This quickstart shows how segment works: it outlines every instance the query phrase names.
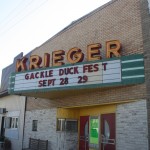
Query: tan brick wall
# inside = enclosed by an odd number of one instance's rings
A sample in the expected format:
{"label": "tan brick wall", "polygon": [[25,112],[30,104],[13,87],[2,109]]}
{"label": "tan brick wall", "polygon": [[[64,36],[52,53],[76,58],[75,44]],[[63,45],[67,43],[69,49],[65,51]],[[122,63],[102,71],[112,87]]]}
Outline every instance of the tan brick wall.
{"label": "tan brick wall", "polygon": [[[79,47],[86,55],[87,45],[94,43],[102,43],[101,54],[104,59],[106,54],[105,49],[105,42],[107,41],[116,39],[120,41],[122,45],[122,49],[121,53],[123,56],[133,54],[139,53],[143,53],[143,43],[141,17],[141,13],[140,0],[115,0],[117,1],[110,2],[102,7],[101,7],[89,14],[83,17],[76,21],[53,37],[32,52],[32,55],[35,54],[42,56],[46,53],[51,53],[56,50],[65,50],[66,52],[71,48],[75,47]],[[75,91],[70,94],[64,96],[58,99],[52,99],[48,100],[40,99],[28,98],[29,100],[27,104],[27,110],[44,108],[57,107],[85,106],[86,105],[97,105],[106,103],[127,101],[130,100],[142,99],[146,97],[146,88],[145,84],[140,84],[138,85],[122,87],[102,88],[93,90],[85,90],[83,93],[79,91]],[[86,56],[84,60],[86,62]],[[44,94],[50,94],[49,92]],[[65,60],[66,64],[68,62]]]}
{"label": "tan brick wall", "polygon": [[146,93],[145,92],[146,90],[144,85],[143,84],[139,84],[139,85],[123,87],[114,88],[116,87],[110,88],[99,89],[93,90],[85,90],[84,93],[74,91],[74,93],[69,96],[63,97],[58,98],[60,99],[48,99],[50,100],[38,98],[36,99],[32,97],[28,97],[27,110],[38,109],[50,108],[57,107],[78,107],[94,105],[99,105],[111,103],[120,102],[118,103],[125,102],[131,100],[133,100],[142,99],[146,97]]}
{"label": "tan brick wall", "polygon": [[[148,7],[148,4],[149,0],[148,1],[146,0],[142,0],[140,1],[141,3],[141,13],[142,23],[143,39],[144,56],[145,58],[145,77],[146,81],[147,97],[147,107],[148,115],[149,113],[150,114],[150,11]],[[149,145],[149,149],[150,147],[150,115],[149,115],[148,116],[148,131]]]}
{"label": "tan brick wall", "polygon": [[[79,47],[86,55],[87,45],[95,43],[101,43],[102,45],[101,53],[104,59],[106,54],[105,51],[105,42],[111,40],[117,39],[118,41],[119,39],[122,44],[122,55],[128,55],[138,53],[143,53],[143,43],[141,25],[140,11],[139,0],[118,0],[110,4],[109,2],[107,6],[105,6],[101,7],[97,10],[90,14],[82,18],[75,22],[67,28],[52,38],[50,39],[38,48],[35,49],[32,53],[32,55],[37,54],[43,56],[45,52],[46,53],[52,53],[52,51],[59,50],[65,50],[66,52],[70,49],[74,47]],[[86,62],[86,58],[85,56],[85,60]]]}

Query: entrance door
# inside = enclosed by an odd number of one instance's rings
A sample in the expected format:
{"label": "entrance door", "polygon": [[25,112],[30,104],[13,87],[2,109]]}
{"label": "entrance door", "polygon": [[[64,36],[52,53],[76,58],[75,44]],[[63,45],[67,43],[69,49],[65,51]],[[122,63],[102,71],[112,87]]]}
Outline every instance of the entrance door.
{"label": "entrance door", "polygon": [[111,114],[102,114],[101,117],[101,133],[102,137],[101,146],[101,150],[115,150],[115,130],[116,126],[115,121],[115,114],[113,113]]}
{"label": "entrance door", "polygon": [[79,146],[79,150],[89,150],[89,116],[81,116],[80,119],[80,133]]}

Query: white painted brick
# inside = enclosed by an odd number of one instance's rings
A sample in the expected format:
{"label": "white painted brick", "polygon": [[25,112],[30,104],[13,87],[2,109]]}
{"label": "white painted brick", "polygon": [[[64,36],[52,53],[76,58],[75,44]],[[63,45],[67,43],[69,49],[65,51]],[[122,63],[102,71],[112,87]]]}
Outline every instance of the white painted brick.
{"label": "white painted brick", "polygon": [[124,104],[122,104],[117,106],[116,119],[116,140],[117,138],[116,145],[116,149],[119,150],[148,150],[148,140],[147,136],[148,134],[147,117],[146,100],[140,100],[140,101]]}
{"label": "white painted brick", "polygon": [[[77,144],[78,135],[77,133],[73,133],[59,132],[56,131],[56,115],[57,109],[45,109],[41,110],[38,110],[26,111],[25,127],[25,131],[23,145],[24,148],[27,148],[28,146],[29,139],[30,137],[38,139],[46,140],[50,141],[49,142],[48,150],[77,150],[78,142]],[[38,120],[38,126],[37,130],[39,131],[32,131],[32,120]]]}

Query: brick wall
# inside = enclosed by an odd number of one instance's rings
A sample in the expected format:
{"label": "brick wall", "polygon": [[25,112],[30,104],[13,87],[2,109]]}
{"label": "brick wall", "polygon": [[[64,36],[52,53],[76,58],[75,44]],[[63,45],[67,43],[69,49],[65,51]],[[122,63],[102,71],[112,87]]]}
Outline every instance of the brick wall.
{"label": "brick wall", "polygon": [[[31,55],[37,54],[42,56],[46,53],[51,53],[56,50],[65,50],[66,52],[71,48],[75,47],[79,47],[85,54],[84,62],[87,60],[86,55],[87,45],[94,43],[102,43],[101,54],[104,59],[106,54],[105,49],[105,42],[109,40],[118,39],[122,44],[121,55],[127,55],[139,53],[143,53],[143,40],[141,18],[141,10],[140,0],[114,0],[116,1],[111,1],[107,4],[99,8],[74,22],[63,30],[47,41],[42,45],[34,50]],[[42,99],[41,100],[29,98],[27,106],[27,110],[44,108],[53,107],[67,107],[76,106],[95,105],[113,102],[118,102],[137,99],[141,99],[146,98],[146,88],[145,84],[140,84],[138,85],[122,87],[104,88],[84,90],[78,90],[74,91],[68,90],[67,94],[64,95],[59,92],[61,98],[58,99],[54,98],[48,98],[51,99],[47,101]],[[49,95],[51,94],[46,92],[42,95]],[[65,63],[68,63],[66,59],[65,58]],[[39,96],[37,92],[37,97]]]}
{"label": "brick wall", "polygon": [[147,111],[146,106],[147,108],[147,104],[146,100],[142,100],[135,102],[126,104],[122,104],[117,106],[116,117],[116,149],[119,150],[148,150],[148,135],[147,116]]}
{"label": "brick wall", "polygon": [[[101,7],[89,14],[75,21],[53,37],[51,38],[42,45],[34,50],[31,55],[37,54],[43,56],[44,53],[51,53],[52,51],[59,50],[65,50],[66,52],[70,49],[74,47],[79,47],[86,55],[87,45],[95,43],[101,43],[102,45],[101,54],[104,59],[106,54],[105,49],[105,42],[109,40],[112,40],[117,39],[121,41],[122,45],[122,55],[126,55],[138,53],[143,53],[143,43],[141,25],[140,9],[139,0],[117,0],[113,2],[110,2],[107,4]],[[84,60],[85,62],[86,60],[86,56]],[[66,59],[66,63],[68,63]]]}
{"label": "brick wall", "polygon": [[[148,134],[147,113],[147,101],[141,99],[141,100],[134,102],[123,104],[121,104],[117,105],[116,114],[116,149],[118,150],[122,150],[122,147],[124,148],[123,150],[148,150]],[[44,139],[44,140],[48,139],[49,141],[49,150],[76,150],[78,145],[78,134],[76,133],[56,132],[56,115],[57,109],[46,109],[38,110],[26,111],[25,129],[24,140],[24,148],[28,146],[29,137]],[[37,131],[32,131],[32,120],[38,120],[38,126]]]}
{"label": "brick wall", "polygon": [[[141,11],[142,25],[143,41],[144,54],[145,60],[145,76],[146,82],[147,98],[147,106],[148,114],[150,114],[150,91],[149,93],[150,89],[150,12],[148,6],[148,1],[150,0],[146,1],[148,0],[143,0],[139,1],[141,2]],[[149,135],[148,133],[149,137],[149,148],[150,146],[150,115],[148,115],[148,127],[149,131],[148,129]]]}
{"label": "brick wall", "polygon": [[[52,53],[52,51],[57,50],[63,49],[67,52],[70,48],[79,47],[85,54],[84,62],[87,60],[86,53],[87,45],[94,43],[102,43],[101,54],[104,59],[105,57],[105,42],[109,40],[118,39],[122,44],[121,55],[127,55],[139,53],[144,53],[145,63],[145,68],[146,82],[143,84],[129,86],[119,87],[104,88],[94,89],[78,90],[74,91],[70,90],[65,94],[59,93],[61,98],[49,98],[49,100],[45,99],[35,98],[28,97],[27,108],[27,117],[29,114],[28,113],[38,109],[47,109],[59,107],[78,107],[96,105],[101,105],[111,103],[121,103],[126,101],[135,100],[141,100],[133,103],[122,104],[117,107],[116,119],[117,123],[117,133],[116,137],[117,141],[117,150],[122,150],[122,146],[126,150],[133,150],[137,149],[144,150],[148,150],[148,140],[147,138],[150,134],[150,118],[147,114],[150,114],[150,104],[149,83],[150,73],[149,69],[150,59],[150,37],[149,33],[150,27],[150,21],[149,17],[148,10],[147,0],[114,0],[99,8],[93,12],[77,20],[33,51],[31,55],[36,54],[43,56],[44,53]],[[58,147],[62,146],[65,147],[62,140],[60,140],[64,138],[63,134],[59,140]],[[53,147],[56,144],[55,139],[53,143]],[[65,58],[65,63],[68,63],[66,59]],[[43,93],[49,95],[51,93]],[[148,108],[148,113],[146,108],[146,107]],[[148,116],[148,122],[146,121]],[[146,132],[149,131],[149,134]]]}
{"label": "brick wall", "polygon": [[[23,147],[26,148],[28,147],[29,138],[31,137],[33,138],[45,140],[48,140],[52,142],[51,144],[49,142],[49,146],[51,145],[53,148],[53,146],[56,147],[57,145],[57,139],[55,131],[56,133],[56,109],[52,109],[50,110],[44,110],[26,111],[25,120],[24,138]],[[34,120],[38,120],[37,131],[32,131],[32,121]]]}
{"label": "brick wall", "polygon": [[[56,129],[56,115],[57,109],[41,109],[43,110],[38,110],[26,111],[25,125],[24,134],[23,147],[26,148],[28,147],[29,143],[29,139],[30,137],[38,139],[47,140],[48,140],[48,150],[77,150],[78,142],[77,143],[78,135],[77,133],[57,132]],[[32,131],[32,121],[34,120],[38,120],[37,129],[37,131]]]}
{"label": "brick wall", "polygon": [[68,91],[68,96],[62,97],[55,99],[48,99],[50,100],[38,98],[28,97],[27,108],[27,110],[40,109],[50,108],[59,107],[78,107],[95,105],[99,105],[111,103],[119,102],[119,103],[131,100],[131,101],[134,100],[146,98],[146,89],[144,84],[140,84],[138,85],[123,87],[117,87],[98,89],[88,89],[81,93],[81,91],[72,91],[71,94]]}

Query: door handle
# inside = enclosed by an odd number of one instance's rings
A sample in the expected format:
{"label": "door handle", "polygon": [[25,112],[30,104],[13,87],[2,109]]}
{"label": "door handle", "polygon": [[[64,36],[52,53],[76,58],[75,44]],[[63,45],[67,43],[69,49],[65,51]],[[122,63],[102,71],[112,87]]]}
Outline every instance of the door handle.
{"label": "door handle", "polygon": [[89,137],[87,136],[80,136],[80,140],[89,141]]}
{"label": "door handle", "polygon": [[116,141],[115,143],[115,139],[102,139],[102,143],[104,144],[108,144],[115,145]]}
{"label": "door handle", "polygon": [[102,142],[100,143],[107,144],[115,145],[115,139],[110,139],[103,135],[102,136]]}
{"label": "door handle", "polygon": [[80,140],[85,140],[85,137],[84,136],[80,136]]}

